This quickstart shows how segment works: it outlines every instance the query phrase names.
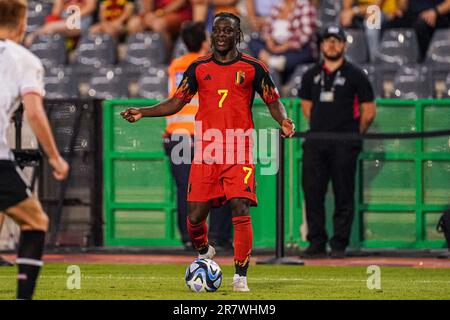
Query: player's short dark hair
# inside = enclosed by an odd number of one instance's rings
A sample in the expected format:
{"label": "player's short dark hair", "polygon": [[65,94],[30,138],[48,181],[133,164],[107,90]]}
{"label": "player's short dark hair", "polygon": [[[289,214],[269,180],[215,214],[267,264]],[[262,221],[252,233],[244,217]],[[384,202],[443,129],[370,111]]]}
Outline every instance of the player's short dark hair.
{"label": "player's short dark hair", "polygon": [[219,18],[229,18],[235,21],[235,23],[237,27],[239,36],[237,42],[238,45],[242,40],[243,38],[243,33],[241,27],[241,19],[236,15],[232,13],[226,12],[221,12],[217,14],[214,17],[213,21],[214,21]]}
{"label": "player's short dark hair", "polygon": [[22,19],[24,18],[27,10],[28,5],[26,0],[0,0],[0,27],[8,28],[12,29],[13,28],[17,28]]}
{"label": "player's short dark hair", "polygon": [[206,41],[206,33],[205,24],[202,22],[195,22],[189,21],[184,23],[183,23],[181,31],[181,36],[184,43],[189,51],[190,52],[200,52],[203,42]]}

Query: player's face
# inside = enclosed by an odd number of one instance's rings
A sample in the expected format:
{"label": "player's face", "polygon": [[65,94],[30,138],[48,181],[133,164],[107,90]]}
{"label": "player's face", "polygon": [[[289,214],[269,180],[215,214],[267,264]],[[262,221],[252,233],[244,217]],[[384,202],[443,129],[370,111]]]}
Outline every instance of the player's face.
{"label": "player's face", "polygon": [[344,55],[345,47],[345,42],[342,41],[334,37],[328,37],[323,40],[321,44],[321,49],[323,54],[326,59],[334,61],[339,59]]}
{"label": "player's face", "polygon": [[218,18],[214,23],[212,28],[211,39],[214,50],[224,55],[236,48],[236,43],[238,35],[238,31],[235,25],[233,20],[229,18]]}

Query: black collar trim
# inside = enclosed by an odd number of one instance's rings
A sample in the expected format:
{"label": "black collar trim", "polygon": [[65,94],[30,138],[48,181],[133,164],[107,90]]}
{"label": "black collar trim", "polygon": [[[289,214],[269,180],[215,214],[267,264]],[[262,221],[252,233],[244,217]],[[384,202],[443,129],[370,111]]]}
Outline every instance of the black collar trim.
{"label": "black collar trim", "polygon": [[216,64],[223,65],[230,65],[234,63],[239,61],[241,59],[242,55],[242,53],[238,51],[238,55],[232,60],[227,62],[223,62],[219,61],[215,58],[214,54],[212,54],[212,59]]}

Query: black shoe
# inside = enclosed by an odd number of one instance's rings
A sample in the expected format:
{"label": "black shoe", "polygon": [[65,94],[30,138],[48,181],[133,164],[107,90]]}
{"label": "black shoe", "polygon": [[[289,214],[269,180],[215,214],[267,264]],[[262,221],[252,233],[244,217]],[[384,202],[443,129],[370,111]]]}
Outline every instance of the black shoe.
{"label": "black shoe", "polygon": [[0,266],[14,266],[14,264],[6,260],[0,256]]}
{"label": "black shoe", "polygon": [[346,255],[345,250],[332,250],[330,254],[330,258],[333,259],[342,259],[346,257]]}
{"label": "black shoe", "polygon": [[306,259],[316,259],[325,258],[327,257],[326,250],[325,248],[321,248],[313,247],[310,246],[299,254],[301,258]]}

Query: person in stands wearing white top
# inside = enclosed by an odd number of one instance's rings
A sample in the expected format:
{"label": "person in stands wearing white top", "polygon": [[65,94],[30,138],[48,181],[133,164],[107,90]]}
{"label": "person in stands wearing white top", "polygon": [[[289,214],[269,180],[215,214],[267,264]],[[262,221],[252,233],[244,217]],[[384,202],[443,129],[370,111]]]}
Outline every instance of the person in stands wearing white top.
{"label": "person in stands wearing white top", "polygon": [[66,162],[60,155],[56,146],[43,105],[44,88],[43,81],[43,67],[39,59],[21,45],[26,31],[27,7],[27,0],[0,0],[0,82],[2,86],[0,94],[0,210],[11,218],[20,226],[21,232],[16,263],[18,267],[17,288],[17,299],[31,299],[33,295],[40,268],[43,264],[42,259],[45,237],[48,227],[48,219],[39,202],[31,193],[29,186],[22,172],[15,163],[13,154],[7,145],[6,132],[12,116],[22,100],[25,113],[32,129],[49,159],[49,163],[53,168],[54,177],[59,180],[65,179],[68,173],[69,168]]}
{"label": "person in stands wearing white top", "polygon": [[262,38],[258,39],[252,39],[250,43],[250,51],[272,69],[281,73],[284,81],[288,80],[292,73],[299,64],[313,62],[317,54],[315,42],[316,20],[316,8],[307,0],[283,0],[275,3],[272,8],[269,15],[266,20],[262,29]]}

